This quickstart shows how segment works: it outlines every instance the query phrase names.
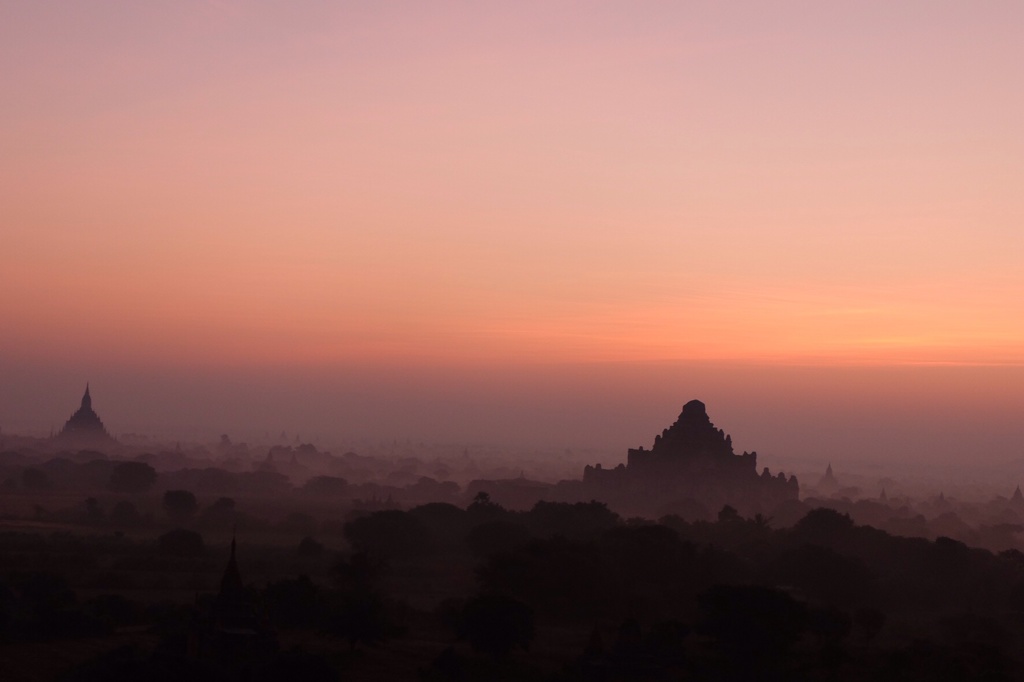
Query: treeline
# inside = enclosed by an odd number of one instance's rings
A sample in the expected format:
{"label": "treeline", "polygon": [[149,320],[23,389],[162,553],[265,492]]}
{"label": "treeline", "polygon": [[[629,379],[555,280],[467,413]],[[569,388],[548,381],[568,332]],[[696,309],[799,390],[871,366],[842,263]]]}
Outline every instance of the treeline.
{"label": "treeline", "polygon": [[[428,680],[503,679],[601,680],[634,679],[684,679],[705,680],[1018,679],[1021,672],[1018,652],[1024,642],[1024,555],[1014,550],[994,554],[947,538],[905,538],[853,522],[849,515],[825,508],[812,510],[790,528],[776,529],[769,517],[744,518],[726,506],[713,522],[688,522],[672,515],[659,520],[623,519],[601,503],[539,503],[526,512],[507,511],[482,492],[465,508],[445,503],[355,514],[341,528],[349,549],[335,555],[310,536],[278,556],[242,552],[240,566],[277,564],[276,577],[249,584],[254,597],[278,631],[318,633],[347,651],[410,637],[429,642],[419,676]],[[75,571],[92,571],[91,591],[102,587],[102,576],[130,580],[176,572],[178,588],[202,572],[208,594],[225,557],[204,547],[200,532],[175,530],[150,545],[117,538],[75,540],[22,533],[0,535],[0,549],[8,567],[0,577],[0,636],[9,640],[45,636],[68,637],[146,622],[160,625],[162,654],[184,656],[182,639],[189,607],[144,607],[124,597],[131,592],[111,583],[111,595],[78,600],[74,596]],[[326,670],[358,677],[360,661],[325,652]],[[575,644],[559,652],[559,665],[551,665],[554,633],[567,633]],[[65,576],[47,575],[33,569],[49,557]],[[132,664],[142,665],[150,654],[138,653]]]}
{"label": "treeline", "polygon": [[[898,537],[870,527],[855,525],[849,516],[829,509],[814,509],[790,529],[773,529],[770,517],[742,518],[727,506],[714,522],[688,522],[672,516],[660,520],[622,519],[598,502],[586,504],[539,503],[527,513],[504,510],[481,495],[465,510],[447,505],[428,505],[410,510],[378,512],[350,522],[344,530],[355,551],[418,567],[422,574],[472,559],[479,597],[503,598],[526,607],[538,622],[594,629],[591,644],[566,670],[570,679],[616,679],[620,676],[688,674],[699,679],[746,679],[756,667],[762,677],[772,670],[786,678],[874,679],[898,674],[901,679],[1007,679],[1017,670],[1016,647],[1024,641],[1024,555],[1014,550],[993,554],[944,537],[934,541]],[[439,605],[439,613],[465,613],[465,599],[453,598]]]}
{"label": "treeline", "polygon": [[327,501],[365,502],[382,505],[415,504],[428,501],[460,501],[463,490],[457,483],[420,475],[400,486],[370,482],[352,483],[342,476],[321,474],[301,478],[299,486],[294,484],[295,478],[269,467],[246,471],[232,471],[217,467],[188,468],[160,472],[145,461],[122,461],[106,459],[75,461],[65,458],[56,458],[40,463],[19,461],[19,466],[0,467],[0,492],[42,499],[48,494],[82,492],[97,497],[117,495],[143,495],[153,491],[180,489],[207,496],[286,496],[310,502]]}

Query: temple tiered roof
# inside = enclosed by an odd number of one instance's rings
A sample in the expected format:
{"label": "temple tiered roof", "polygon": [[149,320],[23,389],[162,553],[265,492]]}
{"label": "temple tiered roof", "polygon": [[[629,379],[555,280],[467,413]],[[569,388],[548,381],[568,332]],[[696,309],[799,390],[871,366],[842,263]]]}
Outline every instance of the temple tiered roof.
{"label": "temple tiered roof", "polygon": [[627,450],[627,463],[605,470],[600,465],[584,467],[582,497],[602,500],[646,513],[673,513],[674,506],[697,501],[711,514],[725,503],[749,513],[769,513],[783,501],[799,499],[799,486],[795,477],[779,473],[773,476],[767,468],[757,473],[757,452],[734,453],[731,437],[711,422],[703,402],[693,399],[685,404],[677,420],[656,436],[651,450],[641,447]]}
{"label": "temple tiered roof", "polygon": [[114,441],[106,430],[101,420],[92,407],[92,401],[88,385],[87,383],[80,407],[67,421],[57,437],[62,440],[85,441],[95,442]]}

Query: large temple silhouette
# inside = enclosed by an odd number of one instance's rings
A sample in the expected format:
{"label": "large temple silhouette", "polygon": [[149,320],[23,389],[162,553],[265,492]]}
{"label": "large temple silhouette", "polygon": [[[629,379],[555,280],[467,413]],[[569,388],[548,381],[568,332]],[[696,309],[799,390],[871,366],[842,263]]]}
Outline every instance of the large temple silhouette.
{"label": "large temple silhouette", "polygon": [[57,437],[58,441],[77,446],[99,446],[112,444],[116,441],[107,431],[97,413],[93,410],[91,397],[88,383],[87,383],[80,407],[67,421]]}
{"label": "large temple silhouette", "polygon": [[707,414],[704,402],[692,400],[684,406],[676,422],[656,436],[651,450],[641,447],[628,450],[627,462],[612,469],[602,469],[601,465],[584,467],[583,486],[586,494],[609,502],[612,506],[661,513],[671,512],[674,508],[696,503],[712,514],[726,504],[747,513],[770,512],[782,502],[799,499],[799,486],[795,476],[786,477],[783,473],[773,476],[767,467],[758,475],[756,451],[735,455],[730,436],[714,426]]}

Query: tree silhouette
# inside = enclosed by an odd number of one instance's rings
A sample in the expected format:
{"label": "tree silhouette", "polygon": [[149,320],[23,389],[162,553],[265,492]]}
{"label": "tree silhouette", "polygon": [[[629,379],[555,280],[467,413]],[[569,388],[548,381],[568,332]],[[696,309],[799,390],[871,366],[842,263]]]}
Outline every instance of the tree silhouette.
{"label": "tree silhouette", "polygon": [[348,491],[348,482],[343,478],[325,475],[318,475],[308,480],[302,487],[302,491],[309,494],[331,497],[335,497],[343,495]]}
{"label": "tree silhouette", "polygon": [[490,494],[485,491],[480,491],[475,496],[473,500],[466,510],[476,522],[481,522],[487,520],[494,520],[504,516],[508,513],[503,507],[491,500]]}
{"label": "tree silhouette", "polygon": [[373,513],[346,523],[344,527],[344,535],[356,552],[368,552],[384,557],[410,557],[428,552],[433,546],[430,530],[413,516],[406,512],[397,510],[386,510]]}
{"label": "tree silhouette", "polygon": [[515,646],[526,650],[534,637],[533,613],[527,605],[513,598],[501,595],[485,594],[468,600],[463,611],[460,636],[467,639],[475,651],[488,654],[497,658],[505,657]]}
{"label": "tree silhouette", "polygon": [[325,548],[323,544],[317,541],[312,536],[304,536],[300,542],[296,551],[297,555],[301,557],[321,557],[325,552]]}
{"label": "tree silhouette", "polygon": [[236,511],[236,505],[234,499],[227,497],[220,497],[202,512],[200,519],[200,523],[206,526],[225,528],[230,526],[235,519]]}
{"label": "tree silhouette", "polygon": [[376,592],[350,593],[341,594],[328,619],[328,629],[336,634],[346,638],[353,649],[360,643],[370,646],[377,644],[400,632],[389,616],[383,596]]}
{"label": "tree silhouette", "polygon": [[111,491],[125,493],[142,493],[151,489],[157,478],[157,473],[152,466],[144,462],[120,462],[111,471],[108,487]]}
{"label": "tree silhouette", "polygon": [[474,554],[481,557],[486,557],[501,552],[508,552],[524,545],[531,539],[530,533],[525,526],[519,523],[497,520],[484,522],[472,528],[466,536],[466,543]]}
{"label": "tree silhouette", "polygon": [[540,501],[525,515],[525,520],[535,535],[542,536],[560,535],[572,539],[590,539],[616,526],[620,519],[617,514],[608,509],[606,504],[595,501],[574,504]]}
{"label": "tree silhouette", "polygon": [[104,512],[98,500],[93,497],[85,499],[84,506],[84,522],[91,524],[99,524],[103,522],[104,518]]}
{"label": "tree silhouette", "polygon": [[331,576],[338,587],[327,604],[326,626],[328,630],[347,639],[353,648],[360,643],[371,646],[399,633],[401,629],[390,613],[380,586],[385,563],[365,552],[358,552],[346,560],[339,561],[332,569]]}
{"label": "tree silhouette", "polygon": [[758,586],[732,586],[718,585],[699,596],[700,617],[697,623],[697,631],[716,640],[725,657],[726,666],[735,668],[742,678],[748,678],[756,670],[760,670],[768,680],[775,676],[789,651],[806,627],[807,617],[806,607],[781,590]]}
{"label": "tree silhouette", "polygon": [[724,505],[722,509],[719,512],[717,517],[719,522],[722,523],[737,521],[742,520],[737,510],[733,507],[729,505]]}
{"label": "tree silhouette", "polygon": [[608,597],[616,593],[609,579],[609,571],[603,556],[592,543],[582,544],[558,537],[547,540],[535,540],[510,552],[491,555],[476,571],[485,592],[514,596],[540,611],[562,617],[582,617],[606,612],[617,601]]}
{"label": "tree silhouette", "polygon": [[197,557],[205,554],[205,546],[202,536],[194,531],[183,529],[176,529],[161,535],[158,539],[158,545],[162,553],[177,557]]}
{"label": "tree silhouette", "polygon": [[125,500],[121,500],[115,504],[110,514],[110,520],[114,523],[123,526],[132,526],[138,524],[141,518],[137,508],[132,502]]}
{"label": "tree silhouette", "polygon": [[317,626],[322,621],[324,592],[304,574],[297,578],[268,583],[263,592],[263,601],[270,617],[275,626],[290,628]]}
{"label": "tree silhouette", "polygon": [[784,550],[763,570],[774,579],[776,584],[796,586],[810,600],[828,605],[850,607],[860,602],[869,589],[873,577],[860,559],[841,554],[831,548],[807,544],[796,548]]}
{"label": "tree silhouette", "polygon": [[51,482],[48,476],[43,472],[37,469],[31,468],[27,468],[22,471],[21,477],[24,487],[28,489],[38,490],[47,488],[51,486]]}
{"label": "tree silhouette", "polygon": [[853,624],[858,629],[865,640],[870,642],[881,632],[886,620],[886,615],[878,609],[865,607],[857,610],[853,616]]}
{"label": "tree silhouette", "polygon": [[169,518],[173,522],[177,524],[181,524],[185,523],[193,517],[197,510],[198,504],[195,495],[189,491],[185,490],[167,490],[163,497],[163,507]]}
{"label": "tree silhouette", "polygon": [[260,667],[253,678],[254,682],[289,682],[293,680],[300,680],[304,682],[333,682],[339,680],[339,673],[325,656],[299,651],[294,651],[279,654],[265,665]]}
{"label": "tree silhouette", "polygon": [[802,541],[827,547],[832,547],[844,544],[854,527],[854,523],[849,514],[839,512],[830,508],[822,507],[811,510],[793,527],[793,534]]}

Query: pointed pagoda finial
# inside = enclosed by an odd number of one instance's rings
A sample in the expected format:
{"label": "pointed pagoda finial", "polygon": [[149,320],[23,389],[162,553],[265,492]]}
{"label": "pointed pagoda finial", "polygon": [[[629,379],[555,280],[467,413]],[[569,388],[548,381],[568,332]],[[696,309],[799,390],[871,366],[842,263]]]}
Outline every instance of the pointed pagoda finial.
{"label": "pointed pagoda finial", "polygon": [[87,382],[84,394],[82,399],[81,406],[84,409],[91,409],[91,398],[89,388],[89,383]]}
{"label": "pointed pagoda finial", "polygon": [[1021,490],[1020,485],[1017,485],[1014,493],[1012,497],[1012,501],[1016,502],[1020,502],[1024,501],[1024,495]]}
{"label": "pointed pagoda finial", "polygon": [[235,555],[236,549],[235,531],[233,527],[230,557],[224,574],[221,581],[221,589],[220,594],[221,598],[229,597],[241,593],[243,586]]}

